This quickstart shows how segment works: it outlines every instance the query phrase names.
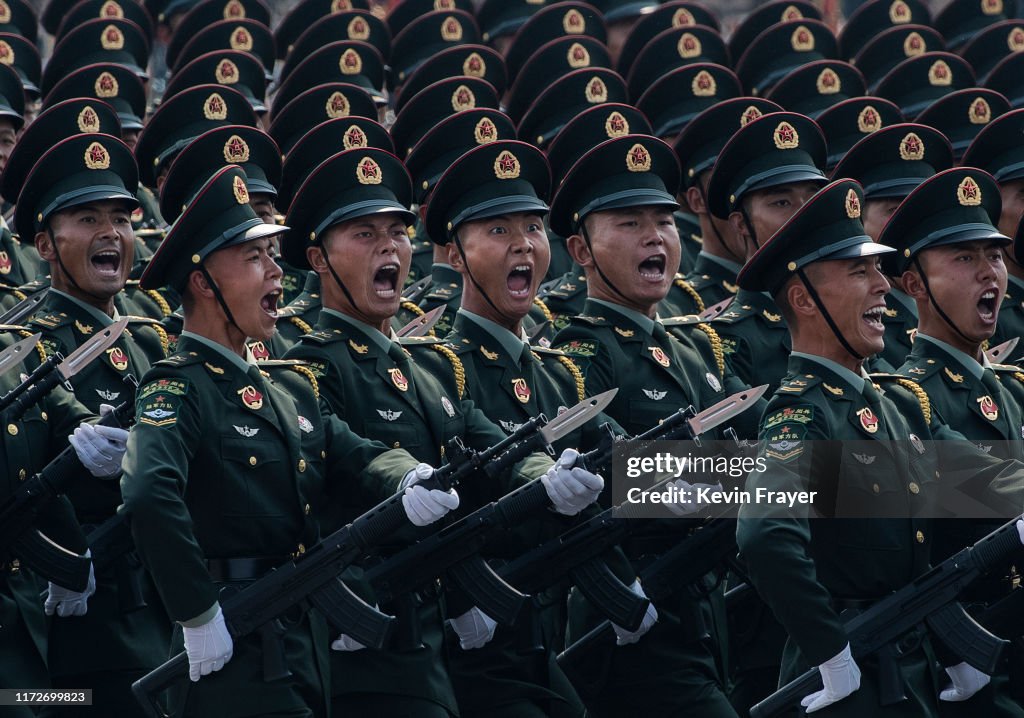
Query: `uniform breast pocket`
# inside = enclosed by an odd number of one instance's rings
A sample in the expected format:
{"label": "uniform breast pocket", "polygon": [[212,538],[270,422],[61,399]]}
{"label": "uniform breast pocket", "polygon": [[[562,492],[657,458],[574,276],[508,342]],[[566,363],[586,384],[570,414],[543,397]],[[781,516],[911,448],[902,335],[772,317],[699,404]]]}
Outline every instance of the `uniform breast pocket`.
{"label": "uniform breast pocket", "polygon": [[903,475],[876,442],[866,442],[866,447],[846,447],[837,489],[836,516],[858,520],[838,521],[838,543],[845,547],[855,549],[899,551],[903,543],[902,529],[903,521],[894,520],[908,515],[909,507],[906,488],[902,486]]}
{"label": "uniform breast pocket", "polygon": [[397,419],[389,421],[367,421],[365,425],[368,437],[380,441],[391,448],[401,448],[409,450],[415,457],[415,450],[422,447],[427,438],[425,429],[418,423]]}
{"label": "uniform breast pocket", "polygon": [[223,437],[220,442],[222,464],[221,469],[222,503],[226,516],[267,517],[283,516],[289,513],[289,500],[294,501],[294,480],[289,466],[286,462],[287,448],[276,441],[261,441],[254,437],[246,439]]}
{"label": "uniform breast pocket", "polygon": [[628,405],[628,417],[630,425],[629,429],[633,431],[641,431],[654,426],[662,419],[676,411],[680,408],[678,400],[665,390],[644,390],[644,393],[655,398],[631,399]]}

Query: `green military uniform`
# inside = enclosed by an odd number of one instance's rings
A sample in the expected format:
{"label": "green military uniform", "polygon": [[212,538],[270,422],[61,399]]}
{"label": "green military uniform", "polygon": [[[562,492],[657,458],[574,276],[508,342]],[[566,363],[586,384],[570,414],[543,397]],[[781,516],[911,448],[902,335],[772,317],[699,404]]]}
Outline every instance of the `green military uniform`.
{"label": "green military uniform", "polygon": [[735,296],[738,290],[735,279],[741,265],[726,259],[701,251],[698,255],[692,271],[685,279],[690,286],[698,293],[706,307],[713,306],[718,303]]}
{"label": "green military uniform", "polygon": [[892,287],[886,299],[887,304],[882,321],[885,326],[885,349],[877,356],[894,368],[900,367],[906,360],[912,351],[918,323],[917,308],[914,300],[896,287]]}
{"label": "green military uniform", "polygon": [[[319,533],[314,511],[320,513],[325,489],[343,476],[369,482],[378,481],[387,496],[415,462],[406,452],[386,452],[384,445],[359,438],[338,418],[323,411],[312,374],[302,365],[289,364],[273,377],[221,346],[201,336],[183,333],[174,356],[156,364],[143,381],[137,403],[139,420],[130,439],[123,482],[125,506],[141,558],[148,566],[172,620],[206,622],[216,606],[218,587],[231,581],[245,583],[314,543]],[[234,655],[223,669],[173,696],[175,704],[188,715],[307,715],[324,713],[328,678],[324,652],[328,636],[319,616],[297,607],[287,618],[293,627],[283,636],[285,658],[293,678],[265,683],[262,676],[262,650],[258,634],[235,642]],[[215,250],[282,231],[280,227],[262,223],[239,192],[245,174],[231,165],[214,175],[177,223],[143,277],[143,287],[170,284],[180,289],[193,269]],[[269,483],[262,479],[268,470],[280,479]],[[177,631],[173,648],[181,649],[181,635]]]}
{"label": "green military uniform", "polygon": [[538,291],[538,299],[543,302],[553,316],[553,328],[556,333],[568,325],[570,318],[582,312],[587,296],[587,286],[586,277],[580,267],[574,264],[572,268],[559,277],[541,286]]}
{"label": "green military uniform", "polygon": [[[55,685],[70,687],[85,684],[95,687],[104,703],[119,713],[134,714],[139,709],[129,691],[130,683],[164,660],[169,633],[165,614],[145,575],[129,555],[118,560],[110,570],[97,575],[97,591],[88,614],[79,620],[55,623],[49,637],[52,657],[50,671]],[[101,134],[82,134],[59,142],[41,157],[27,177],[10,177],[10,184],[21,186],[14,220],[20,234],[31,237],[42,230],[55,213],[89,202],[117,199],[130,206],[138,205],[130,189],[138,185],[136,165],[128,147],[113,137]],[[140,378],[153,360],[164,357],[166,339],[153,320],[138,317],[101,358],[75,376],[75,398],[96,414],[103,403],[117,405],[130,396],[129,376]],[[105,313],[52,287],[29,326],[43,335],[42,345],[48,353],[68,354],[114,320]],[[118,484],[86,475],[67,492],[82,526],[94,526],[113,516],[121,500]],[[141,609],[118,589],[126,576],[139,583],[143,600],[149,605]],[[51,140],[37,133],[25,137],[23,151],[45,147]],[[79,649],[85,644],[101,647],[84,666]]]}
{"label": "green military uniform", "polygon": [[[692,405],[699,410],[724,397],[724,361],[715,350],[713,330],[681,330],[680,338],[672,337],[663,322],[616,304],[592,298],[586,302],[582,316],[573,317],[552,343],[578,363],[591,395],[613,387],[619,391],[606,411],[631,435],[648,429],[682,406]],[[658,621],[637,643],[607,650],[595,695],[588,698],[588,709],[595,715],[642,715],[688,711],[707,716],[736,716],[725,695],[724,619],[721,589],[704,584],[698,598],[683,586],[658,607]],[[562,183],[553,201],[551,224],[562,235],[577,232],[587,213],[603,209],[647,205],[675,207],[674,191],[679,181],[679,167],[670,147],[652,137],[630,135],[607,141],[583,156]],[[624,547],[635,568],[678,539],[678,526],[653,523],[641,531],[644,540],[631,541]],[[575,591],[571,598],[570,639],[578,638],[598,621],[596,613]]]}
{"label": "green military uniform", "polygon": [[[40,592],[46,589],[46,583],[19,564],[15,557],[0,554],[0,659],[4,665],[0,685],[7,689],[44,688],[50,685],[48,670],[47,622],[43,614]],[[26,478],[31,476],[67,446],[67,437],[81,421],[91,416],[63,387],[58,387],[16,422],[7,422],[2,435],[4,481],[0,487],[0,502],[6,501]],[[64,498],[54,503],[40,518],[37,527],[69,549],[83,555],[87,547],[79,529],[76,544],[68,540],[67,530],[58,535],[54,530],[59,526],[77,530],[70,507]],[[0,348],[6,348],[30,332],[20,327],[0,326]],[[12,370],[0,375],[0,394],[5,394],[17,386],[25,374]],[[31,718],[34,714],[31,708],[6,708],[15,718]],[[56,622],[74,621],[68,618]]]}

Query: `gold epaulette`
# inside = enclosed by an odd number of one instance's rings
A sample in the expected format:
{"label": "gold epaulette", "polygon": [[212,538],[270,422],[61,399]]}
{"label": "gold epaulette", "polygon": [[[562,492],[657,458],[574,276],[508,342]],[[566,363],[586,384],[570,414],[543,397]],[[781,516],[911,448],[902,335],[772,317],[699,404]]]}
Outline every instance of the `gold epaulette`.
{"label": "gold epaulette", "polygon": [[561,355],[556,357],[561,364],[563,364],[572,376],[576,385],[578,400],[582,402],[586,399],[585,390],[585,384],[583,376],[579,369],[575,364],[568,356]]}
{"label": "gold epaulette", "polygon": [[290,368],[306,377],[313,389],[316,399],[319,400],[320,395],[318,382],[313,371],[306,366],[301,364],[291,365]]}
{"label": "gold epaulette", "polygon": [[708,323],[700,323],[695,326],[708,336],[716,362],[719,371],[719,375],[724,378],[725,364],[723,347],[721,339],[715,330]]}
{"label": "gold epaulette", "polygon": [[702,313],[706,308],[704,303],[699,293],[682,277],[677,277],[674,281],[674,285],[681,289],[693,299],[697,308],[697,314]]}
{"label": "gold epaulette", "polygon": [[148,289],[146,290],[142,290],[144,294],[150,297],[157,305],[164,317],[170,316],[173,312],[170,306],[164,297],[155,289]]}
{"label": "gold epaulette", "polygon": [[546,320],[552,322],[555,320],[550,310],[546,305],[539,297],[535,297],[533,301],[534,305],[540,308]]}
{"label": "gold epaulette", "polygon": [[1017,372],[1013,372],[1013,377],[1019,381],[1019,382],[1024,383],[1024,373],[1023,373],[1019,371],[1015,371]]}
{"label": "gold epaulette", "polygon": [[[47,359],[47,354],[41,342],[36,342],[35,348],[44,363]],[[17,333],[24,338],[32,337],[35,333],[27,329],[16,329]]]}
{"label": "gold epaulette", "polygon": [[305,334],[310,334],[313,332],[313,328],[306,322],[299,317],[293,316],[287,318],[296,326]]}
{"label": "gold epaulette", "polygon": [[162,350],[165,357],[169,354],[170,342],[169,337],[163,326],[158,323],[152,325],[153,330],[158,334]]}
{"label": "gold epaulette", "polygon": [[931,425],[931,413],[930,400],[923,388],[918,384],[910,379],[902,378],[897,378],[897,383],[911,392],[917,397],[925,420],[927,424]]}
{"label": "gold epaulette", "polygon": [[407,311],[411,312],[417,316],[422,316],[425,314],[424,310],[420,308],[417,304],[407,299],[402,299],[400,307]]}
{"label": "gold epaulette", "polygon": [[464,397],[466,377],[464,367],[458,356],[447,346],[441,343],[427,345],[439,352],[446,357],[452,366],[459,398],[461,399]]}

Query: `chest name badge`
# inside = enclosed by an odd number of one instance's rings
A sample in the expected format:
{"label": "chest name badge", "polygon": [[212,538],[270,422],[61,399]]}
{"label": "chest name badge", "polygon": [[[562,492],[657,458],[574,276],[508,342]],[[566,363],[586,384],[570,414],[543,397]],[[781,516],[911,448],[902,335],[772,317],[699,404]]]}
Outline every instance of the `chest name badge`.
{"label": "chest name badge", "polygon": [[249,385],[238,391],[237,392],[246,407],[252,410],[257,411],[263,407],[263,395],[254,387]]}
{"label": "chest name badge", "polygon": [[525,379],[521,378],[518,378],[511,381],[516,399],[524,404],[528,403],[531,395],[531,393]]}
{"label": "chest name badge", "polygon": [[407,391],[409,386],[408,381],[400,369],[396,367],[396,368],[387,369],[390,375],[393,383],[397,389],[403,392]]}
{"label": "chest name badge", "polygon": [[300,429],[305,433],[311,433],[314,428],[310,420],[303,416],[298,415],[298,424]]}
{"label": "chest name badge", "polygon": [[455,417],[455,410],[453,405],[451,401],[445,396],[441,396],[441,403],[444,410],[448,417]]}
{"label": "chest name badge", "polygon": [[123,371],[127,369],[128,365],[128,357],[120,347],[115,347],[107,350],[107,353],[112,366],[119,371]]}
{"label": "chest name badge", "polygon": [[856,412],[860,420],[861,425],[867,432],[872,434],[877,432],[879,423],[878,419],[871,409],[866,407]]}
{"label": "chest name badge", "polygon": [[660,365],[664,367],[670,367],[670,359],[660,347],[655,346],[653,347],[648,347],[648,351],[650,351],[653,359]]}
{"label": "chest name badge", "polygon": [[991,421],[996,421],[998,418],[998,407],[990,395],[985,395],[976,400],[979,404],[980,409],[985,418]]}

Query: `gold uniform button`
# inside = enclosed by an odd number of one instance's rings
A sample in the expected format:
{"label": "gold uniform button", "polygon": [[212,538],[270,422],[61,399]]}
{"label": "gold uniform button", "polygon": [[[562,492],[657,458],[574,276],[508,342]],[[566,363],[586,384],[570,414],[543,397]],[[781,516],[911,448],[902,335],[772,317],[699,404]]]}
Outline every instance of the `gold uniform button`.
{"label": "gold uniform button", "polygon": [[306,503],[304,507],[304,513],[308,516],[311,512],[311,508],[310,504]]}
{"label": "gold uniform button", "polygon": [[23,468],[18,470],[18,478],[20,481],[24,481],[27,475],[26,470]]}
{"label": "gold uniform button", "polygon": [[920,489],[919,485],[913,482],[909,484],[909,491],[913,494],[919,494],[920,490]]}
{"label": "gold uniform button", "polygon": [[304,459],[300,459],[297,467],[299,472],[302,473],[306,470],[306,463]]}
{"label": "gold uniform button", "polygon": [[18,425],[11,423],[7,425],[7,430],[10,435],[15,436],[19,433]]}
{"label": "gold uniform button", "polygon": [[324,459],[326,458],[326,451],[324,450],[322,450],[320,456],[321,454],[321,458]]}
{"label": "gold uniform button", "polygon": [[400,448],[400,443],[401,442],[397,441],[393,443],[393,448],[397,449]]}
{"label": "gold uniform button", "polygon": [[249,458],[249,462],[251,466],[256,466],[258,462],[256,457],[254,456],[250,456]]}
{"label": "gold uniform button", "polygon": [[48,420],[48,416],[46,412],[44,411],[42,412],[41,413],[41,417],[43,421],[47,421]]}
{"label": "gold uniform button", "polygon": [[880,488],[879,484],[875,483],[874,483],[872,487],[873,492],[876,494],[880,493]]}
{"label": "gold uniform button", "polygon": [[915,538],[918,543],[924,543],[925,539],[925,537],[922,531],[918,530],[916,533]]}

